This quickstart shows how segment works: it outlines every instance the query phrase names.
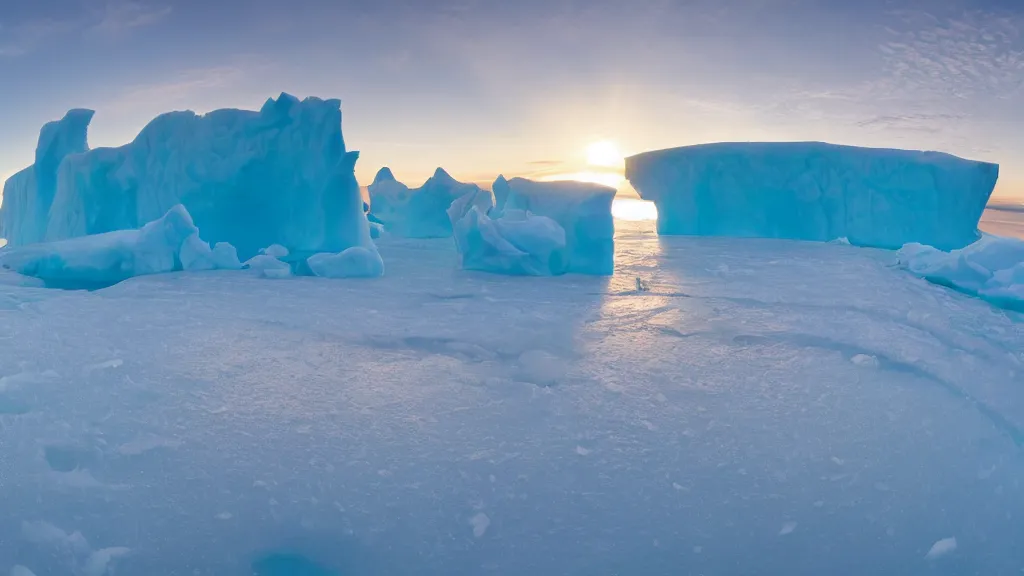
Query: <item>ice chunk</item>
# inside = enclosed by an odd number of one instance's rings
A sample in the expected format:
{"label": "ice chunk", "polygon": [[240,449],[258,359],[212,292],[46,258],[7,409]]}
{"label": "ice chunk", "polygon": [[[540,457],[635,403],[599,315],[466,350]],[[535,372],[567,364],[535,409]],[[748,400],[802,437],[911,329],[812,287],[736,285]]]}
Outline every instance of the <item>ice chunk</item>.
{"label": "ice chunk", "polygon": [[803,143],[719,143],[647,152],[626,159],[626,176],[642,197],[657,204],[659,234],[708,235],[781,238],[826,241],[847,237],[851,244],[895,249],[914,241],[947,250],[964,247],[977,239],[977,225],[998,177],[998,165],[966,160],[943,153],[864,148],[807,142]]}
{"label": "ice chunk", "polygon": [[10,572],[10,576],[36,576],[31,570],[24,566],[20,565],[16,565],[11,568]]}
{"label": "ice chunk", "polygon": [[957,547],[957,542],[955,537],[942,539],[934,543],[926,555],[926,558],[933,560],[947,555],[955,551]]}
{"label": "ice chunk", "polygon": [[[263,247],[278,243],[293,250],[339,252],[353,245],[338,244],[350,233],[349,226],[366,228],[357,184],[352,191],[346,187],[354,182],[355,153],[346,153],[341,128],[340,101],[309,98],[302,101],[283,93],[278,99],[269,99],[260,111],[218,110],[202,116],[189,112],[173,112],[156,117],[129,145],[84,151],[84,125],[92,113],[80,112],[64,131],[81,135],[69,149],[80,153],[65,156],[58,166],[47,160],[18,175],[6,184],[12,191],[2,204],[4,232],[10,246],[26,245],[42,239],[53,241],[119,230],[134,229],[159,217],[177,204],[185,205],[209,242],[231,242],[244,260],[254,255]],[[53,191],[36,176],[52,169],[56,175]],[[327,182],[346,169],[343,187]],[[20,228],[12,223],[29,222]]]}
{"label": "ice chunk", "polygon": [[443,238],[452,236],[452,226],[446,212],[454,201],[468,194],[482,192],[478,186],[457,181],[439,167],[433,176],[420,188],[410,190],[405,184],[397,181],[389,171],[382,169],[368,188],[372,215],[381,222],[387,231],[397,236],[412,238]]}
{"label": "ice chunk", "polygon": [[98,285],[110,285],[135,276],[183,270],[182,254],[193,269],[207,269],[221,265],[232,268],[237,260],[230,245],[223,245],[214,252],[198,238],[198,230],[186,209],[178,204],[160,218],[149,223],[137,230],[123,230],[53,242],[32,245],[0,251],[0,265],[17,273],[41,279],[53,285],[81,286]]}
{"label": "ice chunk", "polygon": [[970,295],[978,296],[1000,306],[1017,309],[1024,308],[1024,240],[983,234],[980,240],[962,249],[945,252],[932,247],[919,244],[908,244],[898,251],[898,262],[901,267],[931,282],[952,288]]}
{"label": "ice chunk", "polygon": [[518,210],[507,210],[498,219],[492,219],[475,206],[471,206],[466,215],[455,223],[454,234],[462,269],[517,275],[547,276],[565,273],[567,260],[566,239],[564,230],[552,219]]}
{"label": "ice chunk", "polygon": [[327,278],[360,278],[379,277],[383,275],[384,269],[383,261],[377,251],[364,247],[358,246],[347,249],[339,254],[318,253],[307,258],[307,264],[314,275]]}
{"label": "ice chunk", "polygon": [[564,231],[568,257],[568,271],[582,274],[609,275],[613,273],[614,263],[614,221],[610,210],[616,192],[614,188],[590,183],[573,181],[537,182],[521,178],[514,178],[508,181],[509,193],[503,210],[523,210],[555,220]]}
{"label": "ice chunk", "polygon": [[266,278],[277,279],[286,278],[292,276],[290,264],[266,254],[262,254],[253,257],[243,264],[244,268],[257,272],[261,276]]}
{"label": "ice chunk", "polygon": [[124,556],[130,553],[130,549],[126,547],[109,547],[91,553],[85,563],[83,572],[85,576],[104,576],[109,573],[111,563],[115,560]]}
{"label": "ice chunk", "polygon": [[182,244],[179,255],[179,259],[183,270],[192,271],[223,269],[225,270],[240,269],[241,265],[235,249],[230,243],[218,242],[212,249],[208,243],[200,239],[198,232],[189,236]]}
{"label": "ice chunk", "polygon": [[2,206],[0,204],[0,237],[6,238],[11,246],[39,242],[44,239],[48,214],[56,192],[58,169],[66,156],[88,151],[87,138],[88,127],[94,114],[92,110],[74,109],[67,112],[63,119],[45,124],[41,130],[35,154],[34,164],[11,177],[4,185]]}
{"label": "ice chunk", "polygon": [[260,253],[279,259],[287,257],[290,253],[288,249],[278,244],[274,244],[261,250],[260,249]]}

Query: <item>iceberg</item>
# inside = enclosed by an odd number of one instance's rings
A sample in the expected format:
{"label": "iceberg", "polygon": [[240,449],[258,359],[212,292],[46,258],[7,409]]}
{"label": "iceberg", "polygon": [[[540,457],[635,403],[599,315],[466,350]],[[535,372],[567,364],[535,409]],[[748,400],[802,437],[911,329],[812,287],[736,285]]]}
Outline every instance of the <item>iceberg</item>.
{"label": "iceberg", "polygon": [[537,182],[521,178],[513,178],[507,182],[509,191],[502,211],[521,210],[539,216],[550,218],[564,230],[566,241],[568,272],[596,275],[612,275],[614,267],[614,222],[611,210],[612,202],[616,193],[614,188],[592,183],[572,181]]}
{"label": "iceberg", "polygon": [[463,269],[513,275],[536,276],[550,276],[564,274],[567,270],[567,250],[565,230],[551,218],[533,215],[525,211],[512,209],[506,211],[497,218],[491,218],[476,205],[468,204],[468,211],[454,223],[454,236],[459,256],[460,265]]}
{"label": "iceberg", "polygon": [[[35,164],[7,181],[0,216],[3,234],[11,247],[137,228],[181,203],[210,242],[230,242],[244,259],[257,254],[260,248],[276,243],[294,250],[339,252],[355,245],[345,243],[354,237],[361,237],[368,226],[353,171],[359,153],[346,151],[341,128],[340,100],[311,98],[300,101],[287,93],[276,99],[269,99],[259,112],[227,109],[200,115],[188,111],[163,114],[148,124],[132,142],[120,147],[88,150],[85,134],[93,112],[86,110],[70,111],[64,120],[46,125],[41,132]],[[343,187],[328,180],[343,180]]]}
{"label": "iceberg", "polygon": [[983,234],[980,240],[964,248],[947,252],[933,247],[915,243],[907,244],[898,251],[898,266],[933,283],[954,289],[966,294],[979,297],[998,306],[1018,310],[1024,310],[1024,240]]}
{"label": "iceberg", "polygon": [[481,192],[480,187],[474,184],[458,182],[440,167],[420,188],[412,189],[395,179],[393,174],[386,166],[378,172],[369,189],[371,216],[381,223],[386,231],[399,237],[414,238],[450,238],[453,232],[447,211],[454,201],[468,194]]}
{"label": "iceberg", "polygon": [[122,230],[58,241],[11,248],[0,251],[0,267],[21,275],[41,279],[49,286],[74,288],[110,286],[131,277],[184,270],[237,269],[241,267],[233,247],[225,243],[219,243],[213,249],[199,238],[198,230],[185,207],[178,204],[160,218],[136,230]]}
{"label": "iceberg", "polygon": [[654,202],[658,210],[658,234],[760,237],[826,241],[847,237],[853,245],[897,249],[907,243],[921,243],[945,250],[962,248],[978,239],[978,222],[998,179],[998,165],[967,160],[943,153],[854,147],[812,142],[786,143],[718,143],[646,152],[626,159],[626,177],[643,198]]}

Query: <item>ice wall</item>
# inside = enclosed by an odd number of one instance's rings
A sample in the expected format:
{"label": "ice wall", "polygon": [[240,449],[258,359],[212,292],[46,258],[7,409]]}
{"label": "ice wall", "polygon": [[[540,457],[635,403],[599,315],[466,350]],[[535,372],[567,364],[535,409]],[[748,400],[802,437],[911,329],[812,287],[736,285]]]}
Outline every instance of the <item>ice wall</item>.
{"label": "ice wall", "polygon": [[613,273],[614,263],[614,223],[610,208],[616,192],[615,188],[584,182],[573,181],[539,182],[518,177],[507,181],[508,193],[502,211],[521,210],[551,219],[564,229],[569,272],[598,275],[609,275]]}
{"label": "ice wall", "polygon": [[6,238],[11,245],[27,244],[42,241],[45,235],[48,214],[56,192],[58,168],[66,156],[88,151],[87,137],[88,127],[94,114],[92,110],[72,109],[60,120],[45,124],[40,132],[33,165],[19,172],[6,181],[3,188],[3,200],[0,206],[0,237]]}
{"label": "ice wall", "polygon": [[977,224],[998,177],[998,165],[967,160],[942,153],[853,147],[813,143],[720,143],[653,151],[626,158],[626,176],[643,198],[654,202],[658,210],[658,232],[664,234],[764,237],[825,241],[846,237],[854,244],[895,249],[913,241],[947,250],[963,247],[978,239]]}
{"label": "ice wall", "polygon": [[[25,176],[14,177],[15,194],[4,203],[4,221],[27,220],[33,228],[46,228],[42,240],[57,240],[124,229],[132,229],[157,218],[179,203],[186,207],[208,240],[231,242],[243,259],[257,254],[260,248],[277,243],[294,250],[339,252],[366,227],[354,173],[349,181],[354,191],[327,184],[338,169],[352,171],[356,157],[346,154],[341,128],[340,100],[302,99],[285,94],[267,101],[260,111],[218,110],[202,116],[191,112],[174,112],[158,116],[129,144],[116,148],[97,149],[66,157],[56,170],[55,192],[45,218],[27,216],[32,197],[46,201],[44,186],[29,187]],[[39,234],[27,234],[5,225],[11,246],[39,241]],[[51,164],[36,162],[34,173]]]}

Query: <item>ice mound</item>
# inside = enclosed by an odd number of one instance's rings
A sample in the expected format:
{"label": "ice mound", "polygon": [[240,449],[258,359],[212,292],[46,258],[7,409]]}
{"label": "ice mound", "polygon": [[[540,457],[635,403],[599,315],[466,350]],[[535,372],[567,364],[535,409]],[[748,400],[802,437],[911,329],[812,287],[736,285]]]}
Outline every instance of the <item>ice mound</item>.
{"label": "ice mound", "polygon": [[965,293],[983,298],[997,305],[1014,309],[1024,309],[1024,241],[1018,239],[984,234],[980,240],[962,249],[945,252],[932,247],[914,243],[905,246],[898,252],[899,266],[931,282],[952,288]]}
{"label": "ice mound", "polygon": [[40,279],[52,286],[83,287],[111,285],[131,277],[182,270],[236,269],[241,267],[233,247],[225,243],[219,243],[213,249],[199,238],[198,230],[186,209],[178,204],[160,218],[136,230],[123,230],[59,241],[5,249],[0,252],[0,266],[22,275]]}
{"label": "ice mound", "polygon": [[396,180],[388,168],[382,168],[369,187],[371,213],[383,226],[386,231],[397,236],[411,238],[444,238],[452,236],[452,228],[447,212],[452,203],[461,197],[481,190],[478,186],[457,181],[441,168],[419,188],[413,189]]}
{"label": "ice mound", "polygon": [[314,275],[326,278],[362,278],[379,277],[384,274],[384,266],[381,258],[377,251],[358,246],[347,249],[339,254],[318,253],[307,258],[307,264]]}
{"label": "ice mound", "polygon": [[291,265],[280,259],[288,255],[286,254],[279,257],[266,253],[255,256],[242,264],[244,268],[255,272],[263,278],[278,279],[287,278],[292,276]]}
{"label": "ice mound", "polygon": [[854,245],[896,249],[908,243],[918,242],[945,250],[962,248],[978,239],[977,225],[998,177],[998,165],[966,160],[943,153],[864,148],[810,142],[806,143],[720,143],[653,151],[626,158],[626,176],[643,198],[657,204],[659,234],[711,235],[827,241],[845,237]]}
{"label": "ice mound", "polygon": [[534,215],[550,218],[564,230],[569,272],[597,275],[609,275],[613,273],[614,261],[614,224],[611,209],[616,190],[610,187],[584,182],[571,181],[539,182],[514,177],[507,183],[509,191],[502,211],[523,210]]}
{"label": "ice mound", "polygon": [[496,218],[491,218],[476,205],[468,204],[468,212],[454,224],[454,236],[459,255],[460,264],[463,269],[514,275],[547,276],[563,274],[567,271],[568,258],[565,232],[559,224],[550,218],[534,215],[522,210],[509,209]]}
{"label": "ice mound", "polygon": [[[353,173],[357,153],[346,153],[341,127],[340,101],[309,98],[301,101],[287,94],[267,101],[260,111],[218,110],[201,116],[189,111],[163,114],[148,124],[132,142],[121,147],[87,150],[85,135],[91,111],[71,111],[64,120],[43,127],[35,165],[8,180],[0,217],[9,246],[18,246],[136,228],[161,216],[178,203],[185,206],[208,241],[232,243],[244,259],[253,256],[262,247],[277,243],[294,250],[339,252],[353,245],[338,244],[344,238],[368,228]],[[339,176],[356,187],[352,191],[327,182]]]}

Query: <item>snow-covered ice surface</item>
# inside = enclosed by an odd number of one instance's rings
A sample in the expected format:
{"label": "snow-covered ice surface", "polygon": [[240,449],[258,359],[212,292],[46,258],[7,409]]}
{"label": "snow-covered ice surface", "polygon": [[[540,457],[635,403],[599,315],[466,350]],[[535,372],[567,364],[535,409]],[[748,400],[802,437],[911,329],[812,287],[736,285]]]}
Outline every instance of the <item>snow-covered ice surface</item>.
{"label": "snow-covered ice surface", "polygon": [[998,178],[998,165],[967,160],[943,153],[854,147],[812,142],[754,143],[717,143],[646,152],[626,159],[626,176],[642,197],[657,204],[661,234],[756,237],[827,241],[845,237],[854,245],[896,249],[907,243],[917,242],[946,250],[961,248],[977,239],[977,225]]}
{"label": "snow-covered ice surface", "polygon": [[618,234],[615,277],[518,278],[458,271],[452,240],[381,240],[388,276],[372,280],[301,278],[272,283],[245,272],[223,271],[147,276],[92,293],[0,287],[0,476],[4,503],[0,529],[0,571],[19,565],[39,576],[82,574],[106,561],[106,574],[210,576],[295,573],[361,575],[629,575],[768,574],[804,575],[1017,574],[1024,565],[1024,464],[1020,450],[1024,419],[1024,327],[1020,317],[893,268],[893,253],[835,244],[713,238],[660,238],[633,230]]}

